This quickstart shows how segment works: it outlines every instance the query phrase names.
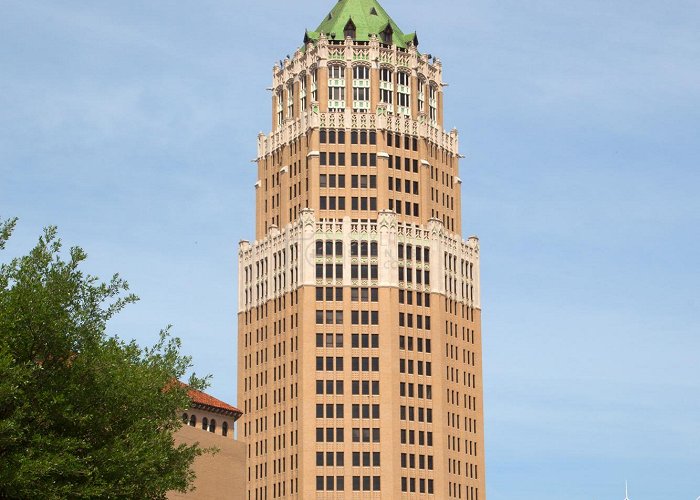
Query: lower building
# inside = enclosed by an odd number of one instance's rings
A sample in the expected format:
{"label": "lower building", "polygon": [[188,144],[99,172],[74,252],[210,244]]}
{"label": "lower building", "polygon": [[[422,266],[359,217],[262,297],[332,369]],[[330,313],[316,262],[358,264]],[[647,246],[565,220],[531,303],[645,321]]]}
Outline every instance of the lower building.
{"label": "lower building", "polygon": [[195,460],[193,467],[196,474],[195,489],[188,493],[171,492],[167,495],[169,500],[183,499],[188,500],[243,500],[245,496],[246,445],[235,438],[235,423],[242,414],[240,410],[200,391],[190,390],[189,395],[192,402],[191,407],[182,413],[183,425],[174,435],[176,445],[197,443],[204,448],[215,448],[219,450],[216,454],[204,454]]}

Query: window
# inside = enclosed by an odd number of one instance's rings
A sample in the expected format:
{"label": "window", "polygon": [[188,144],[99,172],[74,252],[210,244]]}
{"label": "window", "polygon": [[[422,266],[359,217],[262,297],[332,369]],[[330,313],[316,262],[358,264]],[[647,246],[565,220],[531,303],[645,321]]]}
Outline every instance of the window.
{"label": "window", "polygon": [[195,415],[194,414],[190,416],[189,425],[193,427],[196,427],[197,420]]}
{"label": "window", "polygon": [[342,111],[345,107],[345,67],[338,65],[332,65],[328,67],[328,79],[329,101],[328,103],[329,111]]}
{"label": "window", "polygon": [[353,66],[353,109],[364,113],[370,109],[370,67],[362,65]]}
{"label": "window", "polygon": [[208,420],[205,416],[202,420],[202,429],[204,430],[208,430]]}
{"label": "window", "polygon": [[228,434],[228,424],[227,422],[223,422],[222,427],[222,436],[226,437]]}
{"label": "window", "polygon": [[425,81],[422,76],[419,76],[417,81],[418,99],[418,113],[421,114],[425,113],[425,90],[424,92],[425,85]]}
{"label": "window", "polygon": [[318,71],[315,67],[311,72],[311,96],[312,102],[318,102],[318,90],[317,86],[318,80]]}
{"label": "window", "polygon": [[429,87],[429,117],[430,121],[434,123],[437,122],[437,86],[432,83]]}
{"label": "window", "polygon": [[307,87],[306,74],[302,73],[299,80],[300,96],[300,111],[306,110],[307,104]]}
{"label": "window", "polygon": [[282,125],[284,119],[283,98],[283,92],[282,88],[279,88],[276,93],[277,97],[277,126]]}
{"label": "window", "polygon": [[182,416],[182,420],[186,425],[188,422],[189,418],[187,413],[183,413]]}
{"label": "window", "polygon": [[349,20],[344,29],[344,37],[347,38],[355,39],[356,35],[356,28],[352,20]]}
{"label": "window", "polygon": [[289,82],[287,86],[287,118],[294,118],[294,87],[293,82]]}
{"label": "window", "polygon": [[[409,74],[405,72],[397,72],[397,95],[398,113],[402,114],[406,116],[410,116],[410,81]],[[409,140],[407,136],[405,140]]]}
{"label": "window", "polygon": [[381,102],[387,105],[387,109],[391,112],[393,112],[393,89],[392,70],[388,68],[380,68],[380,102]]}
{"label": "window", "polygon": [[216,422],[213,418],[209,423],[209,429],[208,427],[209,432],[215,433],[216,431]]}
{"label": "window", "polygon": [[380,33],[382,43],[387,45],[391,45],[393,40],[393,31],[390,25],[386,25],[388,26]]}

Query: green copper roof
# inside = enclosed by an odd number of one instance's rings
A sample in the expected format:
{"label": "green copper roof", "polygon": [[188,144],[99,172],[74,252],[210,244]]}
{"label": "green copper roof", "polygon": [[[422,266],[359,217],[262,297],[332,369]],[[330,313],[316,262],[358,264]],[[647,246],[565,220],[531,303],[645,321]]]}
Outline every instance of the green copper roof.
{"label": "green copper roof", "polygon": [[355,26],[355,41],[369,41],[371,35],[377,35],[381,39],[381,35],[389,26],[392,36],[392,43],[402,48],[406,48],[408,42],[418,45],[416,33],[404,34],[376,0],[339,0],[333,9],[324,19],[315,31],[306,31],[305,42],[318,40],[321,33],[325,33],[329,39],[344,40],[345,28],[350,24]]}

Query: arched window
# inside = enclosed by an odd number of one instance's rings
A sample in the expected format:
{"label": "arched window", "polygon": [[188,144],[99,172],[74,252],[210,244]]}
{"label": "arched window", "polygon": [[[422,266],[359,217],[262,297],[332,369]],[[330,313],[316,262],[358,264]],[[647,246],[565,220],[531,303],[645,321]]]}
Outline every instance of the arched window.
{"label": "arched window", "polygon": [[222,436],[226,437],[228,433],[228,426],[227,422],[223,422],[222,427]]}
{"label": "arched window", "polygon": [[188,423],[189,419],[189,417],[187,413],[183,413],[182,416],[182,421],[186,424]]}
{"label": "arched window", "polygon": [[208,427],[209,432],[215,433],[216,431],[216,421],[213,419],[212,419],[209,424],[209,429]]}
{"label": "arched window", "polygon": [[193,427],[196,427],[196,422],[197,424],[196,417],[194,414],[190,416],[189,425]]}
{"label": "arched window", "polygon": [[207,430],[208,428],[208,420],[205,416],[202,420],[202,428],[203,430]]}

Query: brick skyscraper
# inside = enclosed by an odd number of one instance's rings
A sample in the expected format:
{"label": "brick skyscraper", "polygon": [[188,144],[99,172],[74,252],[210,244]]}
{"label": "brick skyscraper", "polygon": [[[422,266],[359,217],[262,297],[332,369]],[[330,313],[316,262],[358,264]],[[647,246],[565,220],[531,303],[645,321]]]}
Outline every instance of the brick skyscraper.
{"label": "brick skyscraper", "polygon": [[443,130],[442,62],[418,50],[418,35],[404,33],[375,0],[339,0],[315,31],[306,31],[303,46],[273,69],[272,133],[258,136],[255,243],[241,242],[239,250],[239,405],[243,411],[239,438],[247,443],[247,497],[251,500],[284,499],[485,499],[479,242],[475,236],[463,242],[457,132]]}

